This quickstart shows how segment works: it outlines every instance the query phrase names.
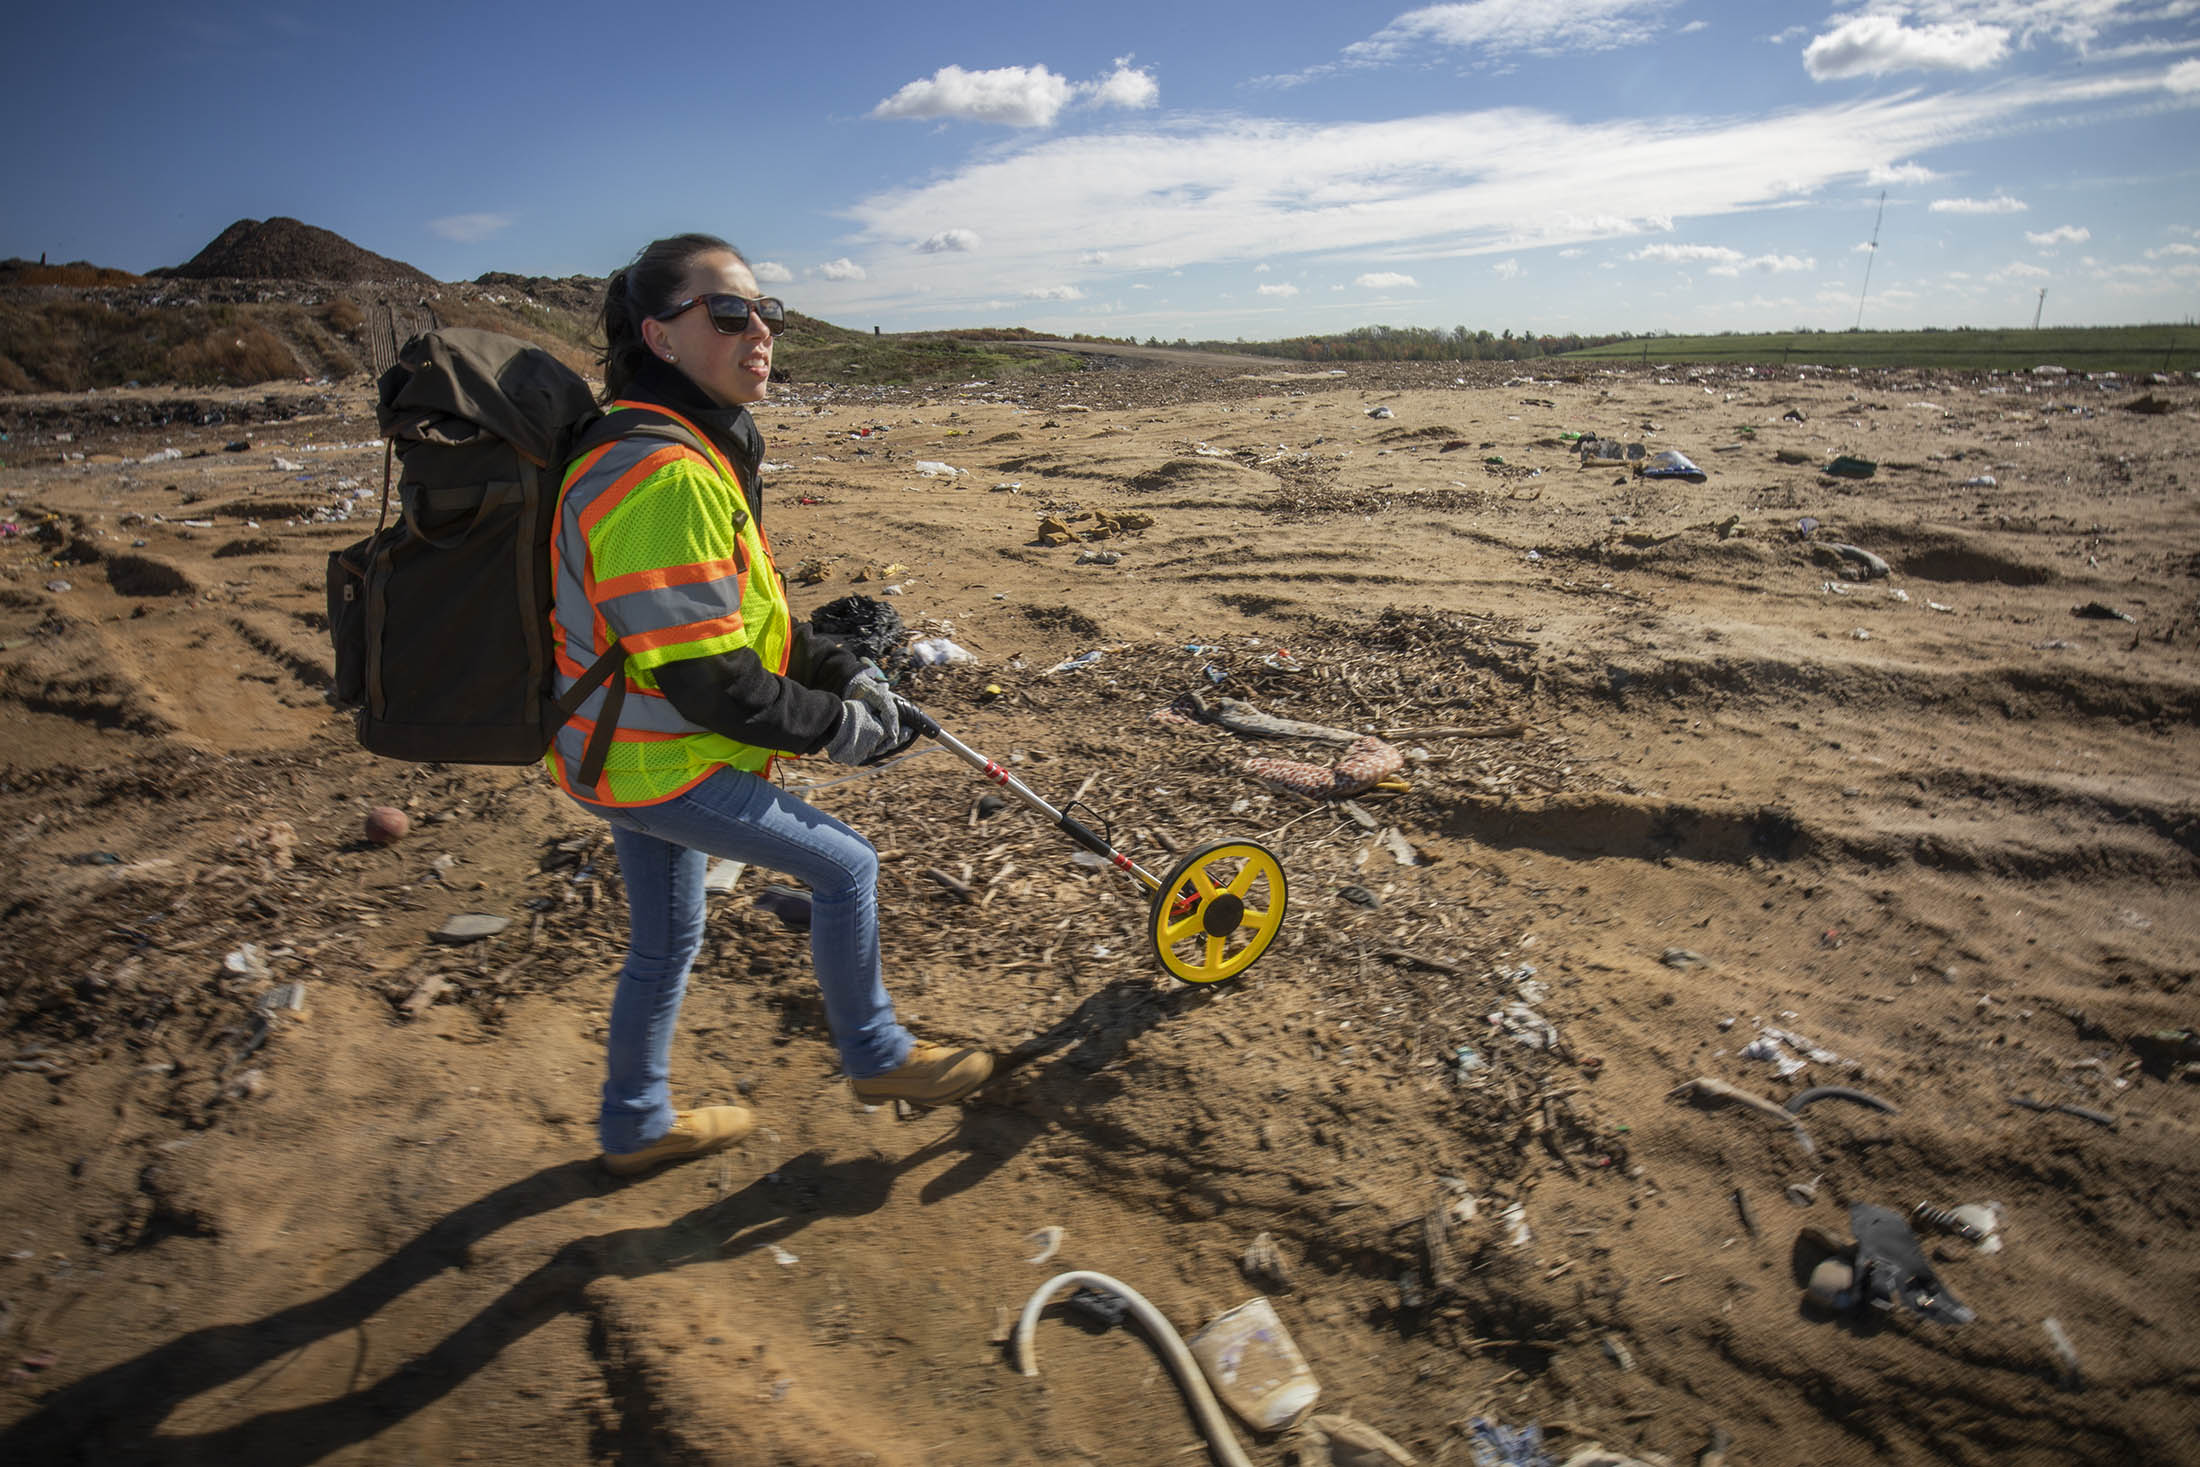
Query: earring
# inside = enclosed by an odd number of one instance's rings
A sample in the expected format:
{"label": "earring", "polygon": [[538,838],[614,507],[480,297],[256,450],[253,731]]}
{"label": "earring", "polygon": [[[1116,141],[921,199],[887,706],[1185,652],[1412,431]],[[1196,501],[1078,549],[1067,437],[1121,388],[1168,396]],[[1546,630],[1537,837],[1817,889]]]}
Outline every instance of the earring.
{"label": "earring", "polygon": [[675,354],[667,353],[663,359],[668,363],[677,363],[677,358]]}

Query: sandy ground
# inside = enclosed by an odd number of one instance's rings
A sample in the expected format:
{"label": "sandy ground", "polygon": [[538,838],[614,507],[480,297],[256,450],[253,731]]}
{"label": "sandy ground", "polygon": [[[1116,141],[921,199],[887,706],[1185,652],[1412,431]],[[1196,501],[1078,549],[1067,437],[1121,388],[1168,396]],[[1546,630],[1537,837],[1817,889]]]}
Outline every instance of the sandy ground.
{"label": "sandy ground", "polygon": [[[1260,1292],[1272,1296],[1335,1409],[1381,1427],[1426,1463],[1467,1463],[1469,1421],[1540,1422],[1558,1457],[1590,1442],[1687,1464],[1720,1432],[1734,1464],[2200,1461],[2200,1087],[2146,1033],[2192,1027],[2200,931],[2200,546],[2193,387],[1943,374],[1633,370],[1531,376],[1437,368],[1100,370],[1031,390],[795,394],[766,406],[771,531],[782,567],[824,562],[798,608],[893,583],[902,616],[981,659],[908,684],[946,725],[1062,803],[1078,793],[1142,862],[1229,838],[1264,842],[1289,876],[1284,932],[1244,980],[1208,989],[1174,983],[1153,960],[1143,893],[1020,810],[978,819],[982,782],[939,751],[815,794],[881,846],[889,983],[917,1029],[1031,1057],[961,1114],[864,1110],[835,1076],[800,938],[754,905],[755,871],[716,905],[675,1062],[684,1099],[752,1098],[765,1127],[737,1151],[620,1186],[592,1167],[591,1119],[624,898],[602,829],[528,771],[404,766],[364,755],[324,700],[321,560],[363,524],[314,522],[381,476],[365,389],[231,395],[223,423],[144,426],[153,393],[11,403],[0,563],[0,997],[0,1460],[25,1463],[1170,1463],[1202,1460],[1197,1427],[1145,1340],[1049,1313],[1034,1381],[1012,1368],[1001,1322],[1058,1268],[1114,1274],[1185,1329]],[[1807,1304],[1800,1278],[1863,1204],[1920,1204],[2001,1203],[1999,1252],[1927,1229],[1923,1245],[1971,1324]],[[1381,732],[1410,753],[1409,792],[1319,806],[1250,778],[1248,740],[1152,717],[1187,692],[1220,690],[1287,717]],[[1569,430],[1682,449],[1709,474],[1700,486],[1576,466]],[[1670,1091],[1701,1076],[1781,1102],[1816,1084],[1867,1089],[1897,1113],[1823,1100],[1790,1126]],[[1037,545],[1039,518],[1135,510],[1154,523],[1094,546]],[[1771,1027],[1815,1050],[1797,1074],[1741,1052]],[[428,940],[460,911],[514,919],[482,946]],[[386,849],[359,839],[364,810],[406,807],[414,834]],[[1522,1003],[1555,1026],[1555,1048],[1526,1045],[1490,1017]],[[1873,551],[1892,576],[1848,581],[1829,541]],[[1243,1255],[1266,1232],[1289,1278],[1248,1278]],[[1259,1464],[1292,1460],[1291,1439],[1242,1436]],[[1820,474],[1839,452],[1877,461],[1870,480]],[[1066,1230],[1046,1265],[1029,1233]]]}

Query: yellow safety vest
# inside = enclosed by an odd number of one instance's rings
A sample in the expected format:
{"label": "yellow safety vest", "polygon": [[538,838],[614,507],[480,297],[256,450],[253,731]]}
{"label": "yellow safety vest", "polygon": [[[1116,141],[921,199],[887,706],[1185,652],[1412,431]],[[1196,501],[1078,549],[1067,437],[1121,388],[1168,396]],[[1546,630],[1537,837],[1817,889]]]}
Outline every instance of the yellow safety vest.
{"label": "yellow safety vest", "polygon": [[644,409],[678,421],[709,449],[707,458],[660,438],[634,435],[600,446],[572,462],[564,480],[553,544],[555,692],[563,695],[616,636],[625,650],[625,697],[601,778],[588,790],[572,782],[609,691],[596,689],[552,741],[545,764],[569,794],[604,805],[646,805],[672,798],[726,765],[769,776],[775,753],[713,733],[681,716],[657,686],[655,670],[668,662],[750,648],[772,672],[785,673],[792,643],[791,615],[760,524],[750,512],[737,473],[696,424],[660,404],[621,400],[609,410]]}

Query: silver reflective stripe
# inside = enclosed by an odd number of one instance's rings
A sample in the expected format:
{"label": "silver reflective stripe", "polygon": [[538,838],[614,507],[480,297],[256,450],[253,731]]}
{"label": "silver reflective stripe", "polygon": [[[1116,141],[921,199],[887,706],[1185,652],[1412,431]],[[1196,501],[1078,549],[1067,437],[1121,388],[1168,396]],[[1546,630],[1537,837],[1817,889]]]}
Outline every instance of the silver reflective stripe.
{"label": "silver reflective stripe", "polygon": [[685,627],[700,622],[740,616],[740,581],[729,575],[706,582],[626,593],[602,602],[598,609],[615,634],[624,637]]}

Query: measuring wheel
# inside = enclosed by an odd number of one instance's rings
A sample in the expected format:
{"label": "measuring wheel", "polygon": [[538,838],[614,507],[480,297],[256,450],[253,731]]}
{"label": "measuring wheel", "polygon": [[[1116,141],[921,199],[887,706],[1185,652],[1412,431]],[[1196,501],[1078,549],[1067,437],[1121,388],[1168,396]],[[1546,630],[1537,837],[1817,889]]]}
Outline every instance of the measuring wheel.
{"label": "measuring wheel", "polygon": [[1190,983],[1211,983],[1238,976],[1262,955],[1280,928],[1286,905],[1286,880],[1276,856],[1260,845],[1246,841],[1225,841],[1198,849],[1178,864],[1153,898],[1149,929],[1157,956],[1172,976]]}

